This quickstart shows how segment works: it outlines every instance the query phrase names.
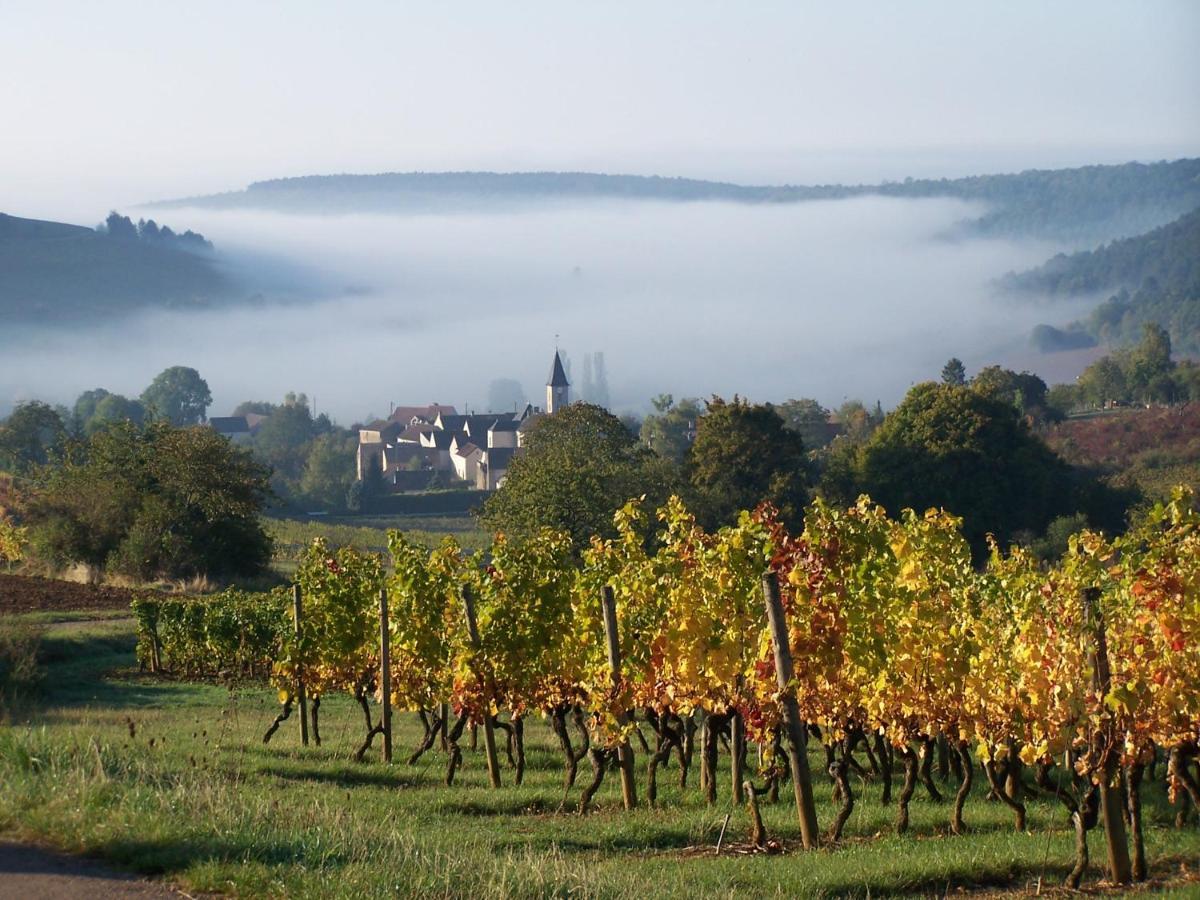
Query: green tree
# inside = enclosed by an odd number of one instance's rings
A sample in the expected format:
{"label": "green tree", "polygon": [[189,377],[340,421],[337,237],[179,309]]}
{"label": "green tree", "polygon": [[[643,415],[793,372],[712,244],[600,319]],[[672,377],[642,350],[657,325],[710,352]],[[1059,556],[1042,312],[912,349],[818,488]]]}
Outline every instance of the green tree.
{"label": "green tree", "polygon": [[260,459],[272,467],[276,488],[282,492],[294,492],[306,464],[311,440],[316,436],[318,429],[304,395],[288,394],[284,402],[261,424],[253,442],[254,451]]}
{"label": "green tree", "polygon": [[1073,384],[1059,384],[1050,387],[1047,391],[1045,400],[1047,408],[1052,411],[1055,417],[1062,418],[1066,416],[1079,406],[1081,402],[1081,393],[1079,387]]}
{"label": "green tree", "polygon": [[822,448],[828,444],[832,437],[829,425],[831,413],[814,399],[804,398],[788,400],[776,407],[786,426],[800,435],[806,448],[811,451]]}
{"label": "green tree", "polygon": [[1170,400],[1163,393],[1171,389],[1163,384],[1169,377],[1173,367],[1171,359],[1171,340],[1167,330],[1155,323],[1145,323],[1141,341],[1128,352],[1125,361],[1126,378],[1132,393],[1140,399],[1149,400]]}
{"label": "green tree", "polygon": [[686,398],[676,404],[671,394],[662,394],[651,400],[655,413],[647,416],[642,422],[639,433],[641,441],[662,458],[676,464],[681,464],[695,436],[698,421],[703,413],[698,399]]}
{"label": "green tree", "polygon": [[87,423],[91,420],[100,401],[109,396],[110,392],[102,387],[82,392],[78,397],[73,405],[71,419],[71,430],[77,435],[83,434]]}
{"label": "green tree", "polygon": [[59,564],[80,563],[138,578],[252,575],[261,574],[271,559],[271,543],[261,525],[260,514],[269,491],[266,471],[252,456],[209,429],[198,427],[180,429],[158,420],[141,429],[129,422],[118,423],[68,445],[62,464],[42,471],[29,509],[33,543],[43,557]]}
{"label": "green tree", "polygon": [[270,416],[277,408],[277,405],[267,401],[243,401],[237,405],[231,414],[233,416],[243,416],[250,413],[266,416]]}
{"label": "green tree", "polygon": [[20,473],[28,472],[34,467],[47,463],[53,453],[63,442],[66,436],[66,428],[61,416],[53,407],[39,401],[30,401],[17,406],[11,415],[0,424],[0,469]]}
{"label": "green tree", "polygon": [[479,518],[486,527],[519,540],[546,526],[569,533],[576,553],[586,547],[593,535],[614,536],[613,514],[629,500],[646,494],[651,507],[663,503],[673,487],[669,468],[633,437],[619,419],[598,406],[580,402],[551,415],[540,417],[526,435],[524,451],[513,459],[503,486],[486,500]]}
{"label": "green tree", "polygon": [[1087,367],[1077,380],[1080,397],[1086,402],[1096,406],[1102,406],[1111,401],[1122,402],[1128,400],[1130,395],[1126,375],[1118,361],[1111,356],[1106,356]]}
{"label": "green tree", "polygon": [[80,431],[83,436],[89,436],[115,423],[129,422],[135,425],[143,425],[147,417],[145,408],[140,401],[130,399],[118,394],[110,394],[106,392],[95,404],[92,414],[82,425]]}
{"label": "green tree", "polygon": [[178,426],[199,424],[205,421],[206,411],[212,400],[208,384],[195,369],[181,366],[172,366],[158,374],[140,397],[143,406],[157,417],[164,418],[172,424]]}
{"label": "green tree", "polygon": [[312,440],[299,485],[299,492],[310,505],[326,510],[343,508],[347,504],[348,491],[356,479],[356,451],[357,441],[350,435],[322,434]]}
{"label": "green tree", "polygon": [[982,552],[988,532],[1007,543],[1019,530],[1040,534],[1054,517],[1075,512],[1080,501],[1074,472],[1025,426],[1014,406],[965,387],[928,383],[915,386],[852,460],[853,479],[829,493],[839,502],[852,502],[854,493],[865,492],[896,514],[905,507],[919,511],[940,506],[964,518],[964,532],[977,552]]}
{"label": "green tree", "polygon": [[684,472],[694,494],[698,516],[709,528],[734,523],[740,510],[752,510],[765,500],[778,508],[785,521],[798,525],[802,520],[802,511],[810,496],[806,453],[801,437],[786,427],[783,419],[771,406],[752,404],[735,396],[730,402],[714,396],[707,404],[706,414],[700,419],[695,440],[685,457]]}
{"label": "green tree", "polygon": [[1178,399],[1183,400],[1196,401],[1200,400],[1200,365],[1190,360],[1184,360],[1177,364],[1172,373],[1172,379],[1175,384],[1175,389]]}
{"label": "green tree", "polygon": [[1029,543],[1029,550],[1040,560],[1051,563],[1062,557],[1068,548],[1070,538],[1088,527],[1087,517],[1081,513],[1057,517],[1047,525],[1045,534]]}
{"label": "green tree", "polygon": [[967,380],[965,367],[961,360],[956,357],[951,357],[944,366],[941,373],[942,384],[962,386]]}
{"label": "green tree", "polygon": [[980,370],[970,382],[970,387],[977,392],[997,400],[1010,403],[1019,411],[1024,414],[1046,409],[1047,384],[1038,376],[1028,372],[1017,373],[1013,370],[994,365]]}

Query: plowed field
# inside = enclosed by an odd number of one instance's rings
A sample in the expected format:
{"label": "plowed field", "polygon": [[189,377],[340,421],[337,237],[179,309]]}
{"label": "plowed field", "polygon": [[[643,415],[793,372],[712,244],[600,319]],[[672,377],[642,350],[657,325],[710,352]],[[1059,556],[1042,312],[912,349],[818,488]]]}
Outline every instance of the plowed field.
{"label": "plowed field", "polygon": [[48,610],[100,610],[128,608],[134,592],[128,589],[108,586],[89,585],[51,579],[0,574],[0,615],[15,613]]}

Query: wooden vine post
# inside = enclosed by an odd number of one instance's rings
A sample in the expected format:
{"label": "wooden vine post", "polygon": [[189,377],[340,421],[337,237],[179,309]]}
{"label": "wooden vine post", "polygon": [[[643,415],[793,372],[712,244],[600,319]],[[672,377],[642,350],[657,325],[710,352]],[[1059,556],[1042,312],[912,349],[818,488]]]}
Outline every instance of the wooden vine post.
{"label": "wooden vine post", "polygon": [[757,848],[765,848],[767,840],[766,832],[758,805],[753,784],[748,780],[744,783],[743,788],[751,820],[750,841]]}
{"label": "wooden vine post", "polygon": [[[302,745],[307,747],[309,743],[308,726],[308,711],[305,686],[302,671],[298,670],[297,677],[297,696],[300,713],[300,728]],[[301,640],[302,622],[303,617],[301,588],[298,583],[293,586],[293,599],[294,631],[298,644]]]}
{"label": "wooden vine post", "polygon": [[163,668],[162,661],[162,646],[158,630],[158,619],[160,607],[155,603],[155,611],[150,624],[151,646],[151,672],[156,674],[162,672]]}
{"label": "wooden vine post", "polygon": [[393,744],[392,737],[390,647],[388,597],[386,588],[381,588],[379,597],[380,607],[380,680],[382,703],[383,755],[385,763],[391,763]]}
{"label": "wooden vine post", "polygon": [[[732,709],[730,754],[731,758],[731,792],[734,803],[739,805],[745,801],[744,788],[743,760],[746,752],[745,727],[740,711]],[[742,694],[744,678],[739,675],[737,679],[738,695]]]}
{"label": "wooden vine post", "polygon": [[[1123,816],[1124,798],[1118,779],[1119,769],[1118,734],[1106,712],[1101,733],[1097,739],[1102,756],[1099,768],[1099,792],[1110,878],[1115,884],[1129,884],[1132,880],[1132,866]],[[1084,618],[1094,642],[1091,654],[1093,690],[1102,705],[1111,688],[1111,671],[1107,651],[1105,623],[1097,604],[1100,592],[1096,587],[1083,590]]]}
{"label": "wooden vine post", "polygon": [[[483,717],[485,751],[490,783],[493,788],[499,788],[501,784],[500,773],[491,710],[493,695],[491,680],[489,677],[485,686],[487,690],[486,707]],[[473,599],[469,586],[464,585],[462,589],[462,597],[469,639],[474,653],[481,654],[481,641],[478,629]]]}
{"label": "wooden vine post", "polygon": [[762,576],[763,592],[772,640],[776,672],[787,739],[792,779],[803,845],[804,849],[814,849],[818,846],[819,834],[811,776],[807,755],[807,725],[801,721],[798,705],[791,684],[793,677],[793,664],[791,656],[786,622],[776,575],[768,571]]}
{"label": "wooden vine post", "polygon": [[[614,689],[619,688],[621,675],[621,664],[615,598],[611,585],[605,585],[602,592],[602,609],[608,659]],[[633,809],[636,805],[636,785],[634,771],[634,753],[627,739],[623,739],[618,745],[617,750],[621,773],[623,803],[626,810]],[[629,724],[628,712],[622,710],[618,717],[619,722],[623,727]]]}

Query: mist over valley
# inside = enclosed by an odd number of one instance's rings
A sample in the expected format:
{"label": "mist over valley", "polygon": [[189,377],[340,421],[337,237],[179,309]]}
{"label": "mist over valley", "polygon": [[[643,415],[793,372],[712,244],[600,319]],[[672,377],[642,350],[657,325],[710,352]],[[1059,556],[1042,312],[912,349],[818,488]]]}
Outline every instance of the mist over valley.
{"label": "mist over valley", "polygon": [[[987,214],[987,205],[946,198],[916,199],[863,196],[801,203],[575,199],[485,211],[319,215],[201,207],[129,211],[175,222],[206,235],[229,270],[244,268],[269,287],[251,302],[196,310],[143,309],[80,327],[14,323],[0,338],[0,412],[31,396],[66,403],[91,386],[134,392],[154,373],[177,362],[199,368],[212,387],[216,414],[247,398],[278,398],[291,389],[306,391],[324,410],[345,423],[387,413],[389,403],[434,401],[482,408],[492,378],[516,378],[530,400],[538,400],[556,335],[567,356],[605,351],[614,408],[641,411],[658,392],[695,396],[743,394],[762,400],[812,395],[834,406],[849,396],[892,405],[914,381],[930,378],[950,354],[976,366],[1028,354],[1027,335],[1048,313],[1028,297],[1018,302],[995,289],[997,275],[1037,265],[1067,245],[1042,239],[953,235],[957,226]],[[1094,300],[1079,298],[1057,302],[1052,319],[1069,322]]]}

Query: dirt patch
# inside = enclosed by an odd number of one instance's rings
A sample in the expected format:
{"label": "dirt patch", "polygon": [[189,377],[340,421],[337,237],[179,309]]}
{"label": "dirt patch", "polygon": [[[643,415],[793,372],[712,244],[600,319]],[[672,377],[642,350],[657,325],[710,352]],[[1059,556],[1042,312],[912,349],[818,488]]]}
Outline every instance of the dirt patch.
{"label": "dirt patch", "polygon": [[162,884],[138,879],[109,869],[94,861],[22,844],[0,841],[0,898],[64,900],[86,897],[90,900],[108,900],[112,898],[139,898],[145,900],[156,898],[177,898],[186,896]]}
{"label": "dirt patch", "polygon": [[42,611],[101,610],[128,608],[135,592],[129,589],[109,586],[83,584],[52,579],[0,574],[0,614]]}

